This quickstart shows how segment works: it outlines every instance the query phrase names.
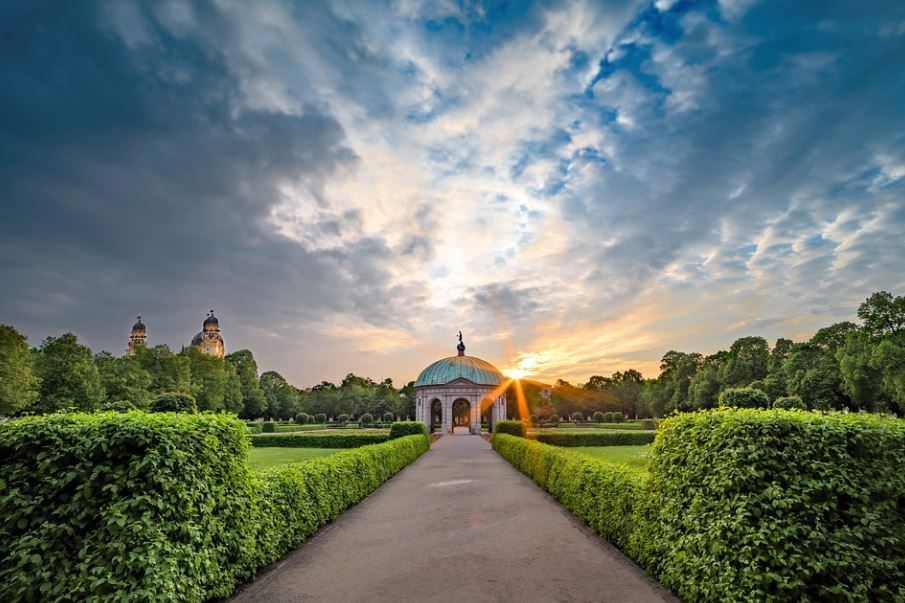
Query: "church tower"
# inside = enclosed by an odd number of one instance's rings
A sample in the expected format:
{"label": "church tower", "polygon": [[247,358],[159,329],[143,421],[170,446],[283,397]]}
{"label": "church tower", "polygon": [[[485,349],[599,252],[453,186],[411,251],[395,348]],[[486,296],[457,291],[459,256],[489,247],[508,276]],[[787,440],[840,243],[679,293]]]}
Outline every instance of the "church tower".
{"label": "church tower", "polygon": [[141,320],[141,316],[137,316],[137,321],[133,326],[131,332],[128,345],[126,351],[126,356],[132,356],[135,352],[136,347],[139,345],[147,346],[147,336],[146,327]]}
{"label": "church tower", "polygon": [[214,316],[214,312],[212,309],[203,323],[202,331],[196,334],[192,341],[192,346],[198,347],[202,353],[219,358],[223,358],[225,353],[225,348],[223,339],[220,333],[219,320]]}

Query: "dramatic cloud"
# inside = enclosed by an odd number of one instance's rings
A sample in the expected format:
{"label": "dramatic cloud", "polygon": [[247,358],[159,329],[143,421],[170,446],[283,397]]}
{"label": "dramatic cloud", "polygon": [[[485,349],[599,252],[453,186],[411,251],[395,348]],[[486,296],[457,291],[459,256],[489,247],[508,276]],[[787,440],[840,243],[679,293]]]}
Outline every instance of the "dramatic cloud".
{"label": "dramatic cloud", "polygon": [[668,348],[711,352],[746,334],[804,337],[835,320],[852,319],[856,305],[876,289],[905,290],[905,29],[905,8],[886,2],[793,3],[783,2],[577,2],[554,6],[502,3],[447,3],[187,2],[7,3],[0,11],[0,321],[17,325],[33,342],[72,329],[95,349],[121,350],[134,314],[143,313],[153,342],[185,345],[210,307],[217,309],[229,349],[252,348],[261,363],[303,386],[351,372],[408,381],[430,360],[451,353],[460,328],[471,352],[504,366],[529,365],[542,377],[576,379],[634,366],[651,376]]}

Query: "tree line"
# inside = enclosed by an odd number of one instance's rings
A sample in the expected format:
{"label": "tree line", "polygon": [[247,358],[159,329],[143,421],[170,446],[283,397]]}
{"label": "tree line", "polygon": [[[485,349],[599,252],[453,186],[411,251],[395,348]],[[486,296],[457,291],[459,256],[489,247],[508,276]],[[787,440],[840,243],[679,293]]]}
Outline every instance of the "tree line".
{"label": "tree line", "polygon": [[[636,369],[618,372],[609,377],[597,375],[590,377],[587,383],[576,385],[560,380],[552,387],[549,397],[544,396],[541,388],[529,383],[523,385],[530,413],[540,417],[557,416],[568,417],[579,411],[586,418],[596,411],[617,411],[633,417],[660,417],[675,411],[689,411],[716,407],[721,393],[729,389],[749,387],[763,391],[771,401],[789,396],[797,396],[808,409],[883,412],[905,416],[905,298],[881,290],[867,298],[857,310],[858,323],[847,321],[833,324],[817,331],[808,341],[800,342],[781,337],[771,347],[763,337],[752,336],[739,338],[729,348],[709,355],[671,350],[661,358],[659,377],[646,380]],[[514,386],[509,388],[509,408],[516,407]]]}
{"label": "tree line", "polygon": [[366,412],[381,416],[388,412],[403,418],[414,415],[414,382],[396,390],[390,378],[380,382],[350,374],[338,385],[325,381],[309,389],[296,388],[275,370],[260,373],[252,351],[240,350],[219,358],[207,355],[193,346],[174,353],[167,345],[136,346],[133,354],[119,357],[104,351],[95,354],[71,333],[46,338],[38,348],[29,348],[26,337],[11,326],[0,324],[0,415],[70,411],[122,410],[132,408],[148,410],[156,398],[174,393],[187,394],[193,397],[199,410],[232,412],[244,418],[291,419],[299,413],[324,414],[330,417],[346,414],[357,417]]}

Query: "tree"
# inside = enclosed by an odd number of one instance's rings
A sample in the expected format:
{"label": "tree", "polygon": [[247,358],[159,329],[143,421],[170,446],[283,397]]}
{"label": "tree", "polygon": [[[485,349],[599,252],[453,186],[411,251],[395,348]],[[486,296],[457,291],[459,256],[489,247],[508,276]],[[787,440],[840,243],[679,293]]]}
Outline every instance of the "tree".
{"label": "tree", "polygon": [[266,401],[257,372],[258,368],[252,352],[248,350],[239,350],[226,356],[227,362],[234,366],[238,376],[241,393],[241,405],[240,414],[246,418],[257,418],[263,416],[266,405]]}
{"label": "tree", "polygon": [[221,411],[226,409],[225,405],[229,375],[226,369],[226,364],[223,359],[205,354],[192,345],[179,354],[188,359],[191,378],[191,392],[196,398],[198,409],[202,411]]}
{"label": "tree", "polygon": [[885,339],[879,343],[872,355],[871,366],[882,375],[882,390],[889,402],[889,410],[900,416],[905,415],[905,346],[890,339]]}
{"label": "tree", "polygon": [[583,388],[587,390],[598,391],[603,391],[604,388],[612,382],[611,378],[598,375],[594,375],[589,378],[588,382],[583,385]]}
{"label": "tree", "polygon": [[150,407],[151,412],[197,413],[198,411],[195,398],[191,394],[180,392],[165,392],[155,396]]}
{"label": "tree", "polygon": [[822,350],[834,352],[845,344],[847,337],[851,334],[859,331],[858,327],[854,323],[846,321],[834,324],[828,327],[824,327],[817,331],[810,341],[811,344],[815,345]]}
{"label": "tree", "polygon": [[11,326],[0,324],[0,415],[11,415],[23,410],[28,410],[37,399],[39,394],[40,379],[34,374],[32,354],[27,344],[27,339]]}
{"label": "tree", "polygon": [[688,398],[688,390],[692,378],[703,363],[703,356],[698,353],[686,353],[674,351],[668,351],[661,360],[661,373],[659,379],[660,384],[665,388],[664,393],[666,400],[666,410],[691,410]]}
{"label": "tree", "polygon": [[167,345],[159,345],[154,347],[136,346],[133,357],[141,368],[148,372],[152,380],[149,390],[152,394],[174,391],[189,391],[192,386],[190,360],[186,355],[173,353]]}
{"label": "tree", "polygon": [[[720,373],[722,368],[718,355],[712,355],[705,358],[702,367],[692,378],[689,384],[688,395],[690,406],[695,409],[706,409],[715,408],[718,403],[718,398],[721,387]],[[725,351],[718,354],[727,354]]]}
{"label": "tree", "polygon": [[295,414],[296,406],[296,397],[294,388],[276,371],[267,371],[261,375],[259,383],[264,401],[264,414],[270,418],[277,417],[283,419],[287,419]]}
{"label": "tree", "polygon": [[147,409],[152,399],[152,395],[149,390],[152,380],[150,373],[143,369],[137,360],[133,357],[114,357],[108,352],[99,352],[95,357],[95,361],[106,396],[106,402],[111,403],[124,401],[132,403],[137,409]]}
{"label": "tree", "polygon": [[851,401],[843,390],[842,378],[836,356],[811,343],[794,344],[791,355],[783,367],[789,395],[800,396],[807,406],[812,409],[838,409],[849,405]]}
{"label": "tree", "polygon": [[905,297],[899,296],[893,296],[890,292],[881,291],[873,294],[858,308],[857,315],[863,322],[864,331],[874,337],[881,337],[887,335],[900,335],[905,333]]}
{"label": "tree", "polygon": [[66,333],[57,338],[49,337],[44,340],[35,359],[35,372],[41,380],[39,399],[34,408],[39,412],[54,412],[60,410],[73,409],[87,411],[95,410],[104,399],[105,394],[98,371],[89,348],[78,343],[77,337],[71,333]]}
{"label": "tree", "polygon": [[732,387],[749,384],[753,381],[764,379],[767,375],[769,356],[769,349],[766,340],[761,337],[743,337],[735,341],[730,348],[721,380],[723,387]]}
{"label": "tree", "polygon": [[853,408],[873,411],[879,406],[884,406],[884,398],[883,375],[873,356],[875,344],[866,333],[857,332],[849,335],[842,346],[836,352],[836,356],[839,366],[843,390],[851,399]]}

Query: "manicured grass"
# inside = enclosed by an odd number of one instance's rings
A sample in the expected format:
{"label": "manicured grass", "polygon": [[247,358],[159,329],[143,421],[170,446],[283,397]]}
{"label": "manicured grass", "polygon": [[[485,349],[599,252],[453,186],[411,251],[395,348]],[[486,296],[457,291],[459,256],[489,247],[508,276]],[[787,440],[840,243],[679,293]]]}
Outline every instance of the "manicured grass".
{"label": "manicured grass", "polygon": [[279,424],[275,427],[278,433],[286,432],[309,431],[326,429],[325,425],[321,424],[304,424],[291,423],[287,424]]}
{"label": "manicured grass", "polygon": [[621,464],[638,469],[646,469],[650,458],[652,448],[651,445],[637,445],[633,446],[616,446],[594,447],[578,447],[570,448],[570,450],[587,454],[594,457]]}
{"label": "manicured grass", "polygon": [[249,450],[249,465],[256,470],[260,470],[291,463],[301,462],[329,456],[344,449],[306,448],[260,448],[254,447]]}

